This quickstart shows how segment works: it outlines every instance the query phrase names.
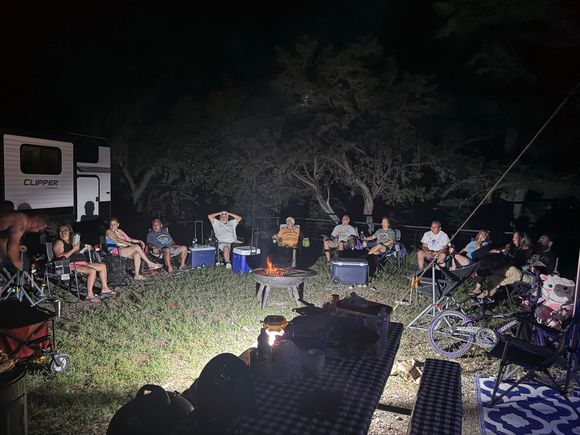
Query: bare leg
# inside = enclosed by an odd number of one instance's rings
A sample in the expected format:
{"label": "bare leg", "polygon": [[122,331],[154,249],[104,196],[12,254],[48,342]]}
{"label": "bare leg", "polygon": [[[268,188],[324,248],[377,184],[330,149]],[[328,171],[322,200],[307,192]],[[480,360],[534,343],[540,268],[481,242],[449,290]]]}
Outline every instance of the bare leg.
{"label": "bare leg", "polygon": [[225,263],[230,263],[230,248],[229,246],[225,246],[223,250],[223,254]]}
{"label": "bare leg", "polygon": [[330,261],[330,242],[329,240],[325,240],[324,243],[324,250],[327,261]]}
{"label": "bare leg", "polygon": [[93,290],[96,278],[97,272],[96,270],[90,267],[83,265],[75,265],[76,270],[82,274],[86,275],[87,279],[87,299],[94,299],[95,297]]}
{"label": "bare leg", "polygon": [[134,279],[138,280],[143,278],[140,273],[141,261],[141,257],[138,252],[135,252],[133,256],[134,268]]}
{"label": "bare leg", "polygon": [[172,257],[171,254],[171,250],[168,248],[164,248],[163,251],[164,263],[169,273],[173,272],[173,268],[171,262]]}
{"label": "bare leg", "polygon": [[417,262],[419,270],[421,270],[424,268],[424,264],[426,256],[426,254],[424,251],[420,250],[416,252],[417,258]]}
{"label": "bare leg", "polygon": [[447,254],[444,252],[440,252],[437,256],[437,264],[442,267],[445,267],[445,261]]}
{"label": "bare leg", "polygon": [[374,255],[378,255],[386,251],[386,247],[383,245],[379,243],[369,250],[369,254]]}
{"label": "bare leg", "polygon": [[107,293],[113,291],[108,287],[107,276],[107,269],[105,264],[103,263],[93,263],[89,266],[94,269],[98,272],[101,283],[102,291],[102,293]]}
{"label": "bare leg", "polygon": [[470,264],[469,258],[463,255],[458,254],[454,256],[454,259],[451,264],[451,270],[455,270],[456,269],[456,265],[459,264],[462,268]]}
{"label": "bare leg", "polygon": [[186,246],[180,246],[180,264],[179,269],[184,269],[185,267],[185,263],[187,258],[188,252],[188,250]]}

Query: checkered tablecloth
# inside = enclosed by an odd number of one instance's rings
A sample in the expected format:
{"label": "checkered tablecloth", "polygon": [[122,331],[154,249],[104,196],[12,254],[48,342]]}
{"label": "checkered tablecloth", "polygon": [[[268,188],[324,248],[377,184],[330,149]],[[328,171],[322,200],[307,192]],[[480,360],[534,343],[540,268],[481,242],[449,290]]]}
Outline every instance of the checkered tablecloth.
{"label": "checkered tablecloth", "polygon": [[444,360],[427,359],[425,365],[411,420],[410,431],[411,435],[429,434],[434,435],[448,435],[461,434],[462,422],[461,368],[458,363]]}
{"label": "checkered tablecloth", "polygon": [[[260,380],[256,381],[255,388],[258,412],[255,417],[243,417],[234,429],[234,434],[294,434],[298,435],[315,434],[366,434],[374,412],[378,405],[397,353],[403,329],[401,324],[391,323],[389,327],[386,352],[384,358],[379,360],[368,359],[364,360],[342,360],[327,358],[323,374],[318,378],[283,384]],[[331,419],[307,416],[301,410],[303,398],[318,391],[329,391],[340,397],[337,411]]]}

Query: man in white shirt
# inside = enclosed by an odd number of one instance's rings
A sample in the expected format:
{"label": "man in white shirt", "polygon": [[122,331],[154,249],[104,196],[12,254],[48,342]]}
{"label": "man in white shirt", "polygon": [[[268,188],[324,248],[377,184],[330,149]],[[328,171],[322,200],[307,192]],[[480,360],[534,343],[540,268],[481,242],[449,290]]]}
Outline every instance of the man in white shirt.
{"label": "man in white shirt", "polygon": [[425,232],[421,240],[421,250],[417,251],[417,260],[419,269],[422,270],[424,267],[425,260],[431,261],[436,258],[438,265],[444,265],[446,255],[448,250],[449,238],[447,234],[441,230],[441,222],[434,220],[431,224],[431,231]]}
{"label": "man in white shirt", "polygon": [[[230,254],[232,242],[233,243],[237,241],[236,228],[242,218],[241,216],[225,211],[223,211],[207,215],[212,225],[216,237],[218,241],[218,247],[223,253],[225,263],[227,270],[231,268]],[[233,219],[229,220],[230,215]],[[219,215],[219,221],[217,218]]]}
{"label": "man in white shirt", "polygon": [[345,214],[342,218],[342,223],[336,226],[333,230],[331,234],[331,238],[324,241],[324,248],[327,261],[330,261],[330,248],[336,248],[340,251],[344,250],[344,245],[348,240],[350,236],[358,237],[357,231],[354,227],[350,225],[350,217]]}

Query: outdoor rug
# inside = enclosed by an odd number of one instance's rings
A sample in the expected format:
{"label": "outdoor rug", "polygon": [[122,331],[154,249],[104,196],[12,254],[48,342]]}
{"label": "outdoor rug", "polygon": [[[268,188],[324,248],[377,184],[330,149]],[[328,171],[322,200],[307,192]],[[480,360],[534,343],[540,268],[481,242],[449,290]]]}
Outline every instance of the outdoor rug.
{"label": "outdoor rug", "polygon": [[[476,395],[479,411],[481,430],[481,435],[505,434],[580,434],[580,420],[563,397],[553,390],[541,385],[532,383],[521,384],[512,391],[491,409],[481,405],[490,401],[495,379],[478,373],[475,379]],[[575,391],[570,393],[570,399],[577,409],[580,409],[580,392]],[[501,393],[509,387],[510,383],[502,383],[499,389]]]}

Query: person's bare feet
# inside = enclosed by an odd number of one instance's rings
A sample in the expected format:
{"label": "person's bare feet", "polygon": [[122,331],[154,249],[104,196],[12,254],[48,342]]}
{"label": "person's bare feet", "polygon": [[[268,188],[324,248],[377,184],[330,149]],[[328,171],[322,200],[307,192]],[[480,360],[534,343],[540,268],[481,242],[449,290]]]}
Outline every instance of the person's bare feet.
{"label": "person's bare feet", "polygon": [[168,272],[171,273],[174,271],[173,267],[171,266],[170,265],[167,269]]}
{"label": "person's bare feet", "polygon": [[481,285],[480,283],[476,283],[476,287],[475,288],[471,293],[473,295],[478,295],[482,293],[481,290]]}
{"label": "person's bare feet", "polygon": [[143,281],[147,279],[144,276],[140,275],[136,276],[135,275],[133,279],[137,281]]}
{"label": "person's bare feet", "polygon": [[186,265],[181,265],[179,268],[179,270],[185,270],[186,269]]}
{"label": "person's bare feet", "polygon": [[156,263],[150,263],[152,264],[148,265],[148,269],[152,270],[156,270],[161,268],[164,267],[160,264]]}

